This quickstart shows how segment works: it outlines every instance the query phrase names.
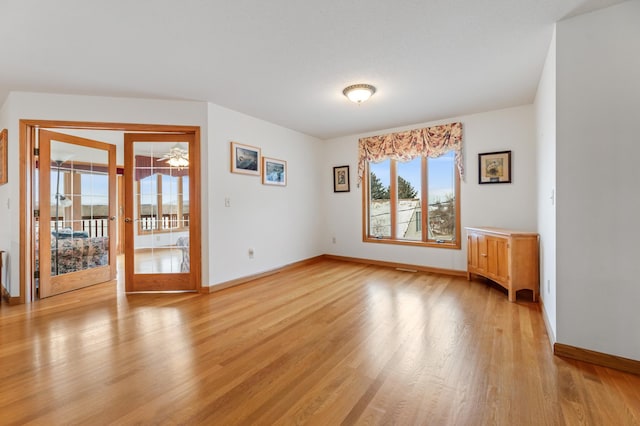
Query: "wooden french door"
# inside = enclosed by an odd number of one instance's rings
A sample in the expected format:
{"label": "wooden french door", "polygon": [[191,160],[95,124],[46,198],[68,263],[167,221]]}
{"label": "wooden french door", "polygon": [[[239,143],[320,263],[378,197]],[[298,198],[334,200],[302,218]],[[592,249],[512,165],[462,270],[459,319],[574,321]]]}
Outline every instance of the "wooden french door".
{"label": "wooden french door", "polygon": [[198,291],[200,287],[200,260],[199,143],[193,133],[175,134],[125,133],[125,288],[127,292],[158,291]]}
{"label": "wooden french door", "polygon": [[39,219],[36,223],[36,242],[38,249],[39,295],[42,298],[115,279],[116,275],[116,221],[116,145],[45,130],[39,130],[39,167],[38,174],[39,196]]}

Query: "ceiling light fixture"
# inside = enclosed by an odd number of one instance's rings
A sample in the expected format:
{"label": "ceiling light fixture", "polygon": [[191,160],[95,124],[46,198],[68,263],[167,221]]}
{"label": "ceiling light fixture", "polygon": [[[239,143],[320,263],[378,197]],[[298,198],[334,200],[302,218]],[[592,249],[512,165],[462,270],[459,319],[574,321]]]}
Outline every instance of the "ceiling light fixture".
{"label": "ceiling light fixture", "polygon": [[360,104],[368,99],[376,92],[376,88],[374,86],[367,84],[356,84],[347,87],[343,90],[343,94],[350,100],[355,103]]}
{"label": "ceiling light fixture", "polygon": [[181,169],[189,165],[189,159],[188,150],[182,148],[180,143],[176,143],[169,151],[169,152],[162,157],[160,161],[165,161],[171,166]]}

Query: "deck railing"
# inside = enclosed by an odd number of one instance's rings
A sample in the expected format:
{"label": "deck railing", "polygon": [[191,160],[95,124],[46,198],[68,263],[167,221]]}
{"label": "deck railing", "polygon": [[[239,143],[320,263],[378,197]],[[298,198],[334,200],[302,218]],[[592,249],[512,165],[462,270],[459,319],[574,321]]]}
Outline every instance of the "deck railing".
{"label": "deck railing", "polygon": [[[93,218],[89,217],[84,217],[80,220],[81,228],[80,230],[86,232],[88,237],[108,237],[109,218],[106,216],[94,217]],[[58,220],[58,229],[68,228],[73,226],[71,221],[65,221],[61,216]],[[51,229],[53,232],[56,228],[56,217],[51,217]]]}
{"label": "deck railing", "polygon": [[[159,221],[156,215],[142,215],[140,218],[140,229],[143,231],[169,230],[183,228],[188,228],[189,224],[189,214],[182,214],[182,221],[178,221],[178,214],[164,214]],[[108,237],[108,232],[109,220],[108,216],[102,216],[98,217],[94,216],[93,218],[89,217],[84,217],[79,221],[81,224],[81,230],[87,232],[88,237]],[[65,221],[62,217],[58,217],[58,229],[73,227],[73,221]],[[56,220],[53,216],[50,223],[52,232],[56,229]]]}
{"label": "deck railing", "polygon": [[157,215],[140,215],[140,229],[143,231],[166,230],[181,228],[185,228],[189,226],[189,214],[182,214],[182,221],[179,220],[177,214],[163,214],[159,221]]}

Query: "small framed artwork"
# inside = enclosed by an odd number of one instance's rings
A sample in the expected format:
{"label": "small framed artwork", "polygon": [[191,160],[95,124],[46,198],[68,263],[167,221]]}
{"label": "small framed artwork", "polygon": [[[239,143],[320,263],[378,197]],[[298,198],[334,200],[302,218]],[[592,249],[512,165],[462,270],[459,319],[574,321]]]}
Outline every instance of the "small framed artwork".
{"label": "small framed artwork", "polygon": [[274,159],[275,158],[262,157],[263,161],[262,170],[262,183],[266,185],[286,186],[287,182],[287,165],[286,161]]}
{"label": "small framed artwork", "polygon": [[507,183],[511,183],[511,151],[503,151],[497,152],[483,153],[479,154],[479,184]]}
{"label": "small framed artwork", "polygon": [[3,129],[0,133],[0,185],[8,183],[8,159],[7,155],[8,145],[8,133],[7,129]]}
{"label": "small framed artwork", "polygon": [[350,192],[349,166],[339,166],[333,168],[333,176],[334,192]]}
{"label": "small framed artwork", "polygon": [[261,172],[261,149],[256,147],[242,144],[235,142],[231,142],[231,172],[260,176]]}

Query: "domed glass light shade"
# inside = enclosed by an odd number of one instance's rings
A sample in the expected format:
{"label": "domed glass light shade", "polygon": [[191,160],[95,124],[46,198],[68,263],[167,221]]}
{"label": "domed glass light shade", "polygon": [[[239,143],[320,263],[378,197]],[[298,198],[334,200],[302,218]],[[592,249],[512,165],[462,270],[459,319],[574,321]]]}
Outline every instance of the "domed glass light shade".
{"label": "domed glass light shade", "polygon": [[356,84],[347,87],[343,90],[343,94],[350,100],[355,103],[359,104],[367,100],[376,92],[376,88],[374,86],[367,84]]}

